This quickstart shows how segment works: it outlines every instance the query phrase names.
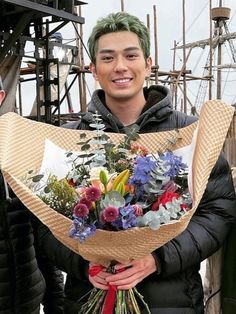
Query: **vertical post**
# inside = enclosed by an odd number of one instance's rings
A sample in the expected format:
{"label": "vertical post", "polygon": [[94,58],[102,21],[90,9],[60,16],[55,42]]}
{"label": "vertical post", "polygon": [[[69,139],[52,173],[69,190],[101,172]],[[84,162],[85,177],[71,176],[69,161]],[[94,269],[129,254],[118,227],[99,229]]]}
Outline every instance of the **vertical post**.
{"label": "vertical post", "polygon": [[[174,104],[174,108],[176,111],[177,107],[177,85],[175,83],[176,77],[171,76],[173,77],[171,77],[172,85],[172,101]],[[176,54],[176,49],[177,45],[176,40],[174,40],[174,45],[173,60],[172,69],[174,73],[175,71]],[[173,83],[174,81],[174,85]]]}
{"label": "vertical post", "polygon": [[22,108],[22,92],[21,79],[19,79],[18,86],[19,103],[19,113],[21,117],[23,115]]}
{"label": "vertical post", "polygon": [[[49,45],[49,38],[47,35],[46,40],[45,52],[46,54],[46,60],[44,60],[44,97],[45,117],[45,122],[47,123],[51,123],[52,119],[51,112],[51,83],[50,70],[50,66],[49,59],[51,59],[51,53]],[[46,23],[46,33],[48,36],[49,30],[49,20],[47,20]]]}
{"label": "vertical post", "polygon": [[[221,66],[220,68],[222,61],[222,42],[221,44],[219,40],[218,44],[218,48],[217,63],[217,99],[221,99]],[[221,20],[217,20],[217,26],[219,30],[219,33],[218,35],[219,37],[222,33],[222,29]],[[222,0],[219,0],[219,7],[222,7]]]}
{"label": "vertical post", "polygon": [[150,32],[150,14],[147,14],[146,16],[147,26],[147,27]]}
{"label": "vertical post", "polygon": [[187,110],[187,96],[186,79],[186,50],[185,43],[186,45],[185,35],[186,31],[185,33],[185,0],[183,0],[182,4],[183,18],[183,95],[183,110],[186,114]]}
{"label": "vertical post", "polygon": [[[85,74],[84,72],[81,74],[82,78],[82,101],[81,108],[82,106],[82,111],[86,111],[87,100],[86,97],[86,85]],[[81,64],[82,69],[84,69],[85,62],[84,61],[84,55],[83,46],[81,43],[80,47],[81,63]],[[83,26],[84,25],[80,24],[80,37],[82,41],[83,39]],[[82,15],[81,6],[80,4],[79,9],[79,16],[81,16]]]}
{"label": "vertical post", "polygon": [[121,12],[125,11],[124,10],[124,0],[121,0]]}
{"label": "vertical post", "polygon": [[[85,74],[80,70],[84,69],[84,61],[83,46],[81,42],[81,41],[83,34],[83,28],[81,24],[79,28],[77,23],[74,24],[74,25],[76,29],[76,38],[78,50],[77,64],[79,67],[78,78],[79,94],[80,110],[82,111],[86,111],[86,101],[87,103],[86,96],[86,91]],[[77,15],[81,15],[81,6],[79,6],[79,9],[76,5],[76,13]]]}
{"label": "vertical post", "polygon": [[209,67],[208,71],[209,75],[209,97],[208,97],[210,101],[212,98],[212,75],[213,57],[213,53],[212,36],[212,0],[209,0],[209,20],[210,24],[209,27],[210,31],[209,38],[209,52],[210,56],[209,63]]}
{"label": "vertical post", "polygon": [[155,84],[158,84],[158,50],[157,33],[157,20],[156,5],[153,6],[154,18],[154,39],[155,55],[155,68],[156,66],[155,73]]}

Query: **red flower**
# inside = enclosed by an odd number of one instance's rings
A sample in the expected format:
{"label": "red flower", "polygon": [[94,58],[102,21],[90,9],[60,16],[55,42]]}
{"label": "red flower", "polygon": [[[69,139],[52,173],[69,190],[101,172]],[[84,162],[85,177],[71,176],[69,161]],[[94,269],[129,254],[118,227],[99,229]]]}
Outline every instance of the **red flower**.
{"label": "red flower", "polygon": [[72,187],[75,187],[76,185],[76,184],[73,179],[69,179],[68,181],[67,179],[68,184]]}
{"label": "red flower", "polygon": [[171,202],[173,198],[179,199],[178,198],[181,196],[178,193],[170,192],[167,191],[165,192],[160,196],[157,199],[152,205],[151,209],[154,211],[157,211],[158,210],[160,205],[164,205],[168,202]]}

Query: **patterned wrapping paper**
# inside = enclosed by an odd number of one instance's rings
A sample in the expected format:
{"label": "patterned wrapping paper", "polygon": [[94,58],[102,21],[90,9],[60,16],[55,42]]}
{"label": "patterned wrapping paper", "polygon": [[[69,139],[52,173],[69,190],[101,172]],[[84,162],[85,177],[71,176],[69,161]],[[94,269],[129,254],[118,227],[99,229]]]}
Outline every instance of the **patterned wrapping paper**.
{"label": "patterned wrapping paper", "polygon": [[[195,151],[192,163],[192,176],[194,206],[179,220],[163,225],[156,231],[147,228],[134,228],[123,231],[115,232],[97,230],[95,235],[90,237],[82,244],[77,240],[70,238],[68,235],[71,224],[71,220],[58,213],[47,205],[22,183],[21,178],[31,169],[39,169],[43,158],[45,138],[49,139],[62,148],[68,150],[78,151],[79,133],[86,133],[83,131],[66,129],[26,119],[14,113],[8,113],[0,117],[0,166],[5,178],[15,193],[30,210],[51,230],[55,237],[68,247],[88,260],[108,266],[112,259],[122,263],[145,255],[162,246],[185,230],[200,201],[206,187],[210,173],[220,153],[235,110],[219,100],[207,101],[202,107],[199,121],[187,127],[180,129],[178,133],[174,130],[166,132],[141,134],[138,142],[146,146],[151,152],[155,152],[159,149],[164,150],[168,149],[170,144],[178,138],[175,145],[171,145],[172,150],[191,144],[194,131],[198,125]],[[108,133],[112,141],[118,143],[124,135],[120,134]],[[93,132],[86,131],[91,138]]]}

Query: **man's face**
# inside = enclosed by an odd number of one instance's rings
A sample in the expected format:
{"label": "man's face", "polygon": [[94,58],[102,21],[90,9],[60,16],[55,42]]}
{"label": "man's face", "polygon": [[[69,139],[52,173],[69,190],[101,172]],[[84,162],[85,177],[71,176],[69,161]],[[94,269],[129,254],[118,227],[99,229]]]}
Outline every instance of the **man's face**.
{"label": "man's face", "polygon": [[2,90],[0,90],[0,106],[1,106],[3,99],[4,101],[5,96],[5,92]]}
{"label": "man's face", "polygon": [[138,37],[135,33],[125,31],[119,32],[109,33],[100,37],[98,43],[98,50],[96,56],[96,65],[92,64],[90,68],[94,77],[99,83],[101,87],[105,92],[108,104],[113,100],[137,99],[138,96],[143,97],[143,86],[145,78],[151,74],[151,58],[145,60],[144,55],[139,42]]}

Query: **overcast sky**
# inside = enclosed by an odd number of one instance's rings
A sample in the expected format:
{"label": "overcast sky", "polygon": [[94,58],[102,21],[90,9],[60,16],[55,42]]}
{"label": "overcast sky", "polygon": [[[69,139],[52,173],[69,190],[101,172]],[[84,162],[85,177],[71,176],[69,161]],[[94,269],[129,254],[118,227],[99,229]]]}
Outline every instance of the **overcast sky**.
{"label": "overcast sky", "polygon": [[[173,66],[173,53],[172,49],[176,40],[180,44],[182,43],[183,35],[182,29],[183,25],[183,15],[182,0],[146,0],[144,1],[124,0],[124,7],[125,11],[137,16],[146,24],[147,14],[150,14],[150,19],[152,46],[152,55],[154,59],[153,28],[153,6],[156,5],[157,15],[158,56],[158,63],[161,71],[169,71]],[[186,30],[186,43],[204,39],[209,37],[209,0],[185,0]],[[84,0],[89,4],[82,6],[82,15],[85,19],[85,24],[83,25],[84,39],[86,45],[88,36],[97,19],[107,15],[112,12],[116,12],[121,10],[121,0]],[[199,75],[203,74],[203,67],[206,62],[207,49],[195,48],[190,57],[187,68],[192,70],[195,75]],[[236,102],[235,92],[236,78],[236,69],[224,71],[226,76],[222,80],[228,80],[227,86],[223,84],[224,98],[228,103]],[[236,0],[223,0],[222,5],[231,8],[231,18],[228,24],[230,32],[236,32]],[[65,43],[75,37],[73,28],[70,23],[62,30]],[[78,97],[78,89],[77,84],[74,84],[71,94],[75,110],[79,110]],[[232,62],[230,49],[227,43],[223,52],[223,62],[228,63]],[[196,83],[189,87],[188,93],[190,98],[194,99],[197,93],[198,85]],[[182,59],[182,51],[179,49],[176,59],[176,69],[180,70]],[[24,114],[28,114],[30,103],[32,102],[31,97],[23,98],[25,106]],[[212,0],[213,7],[219,6],[219,0]],[[94,85],[89,83],[89,89],[92,93]],[[27,88],[27,84],[23,84],[23,93]],[[90,63],[88,57],[86,57],[86,63]],[[236,48],[236,39],[234,43]]]}

